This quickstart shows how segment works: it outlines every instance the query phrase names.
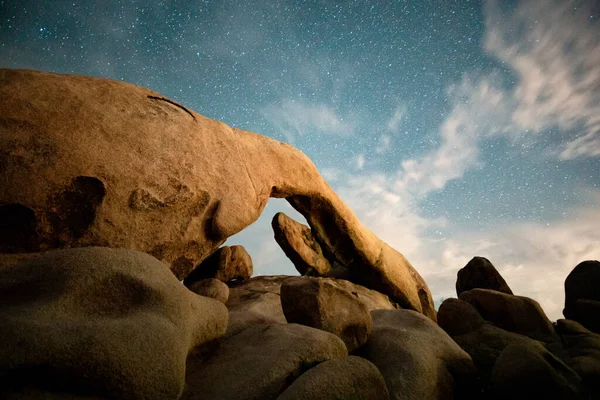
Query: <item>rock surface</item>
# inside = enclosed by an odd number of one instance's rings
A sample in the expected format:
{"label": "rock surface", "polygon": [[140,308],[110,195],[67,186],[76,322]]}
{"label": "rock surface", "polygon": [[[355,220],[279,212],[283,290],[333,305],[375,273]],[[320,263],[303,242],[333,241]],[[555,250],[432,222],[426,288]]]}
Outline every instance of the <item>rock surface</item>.
{"label": "rock surface", "polygon": [[323,254],[321,247],[312,234],[309,227],[294,220],[282,212],[278,212],[274,217],[271,224],[274,232],[274,236],[276,241],[289,259],[291,260],[297,270],[301,275],[318,276],[325,276],[331,272],[331,264]]}
{"label": "rock surface", "polygon": [[291,386],[280,395],[276,400],[389,400],[389,394],[383,377],[375,365],[361,357],[350,356],[346,358],[325,361],[306,372],[293,382]]}
{"label": "rock surface", "polygon": [[559,341],[552,323],[547,317],[537,301],[523,296],[516,296],[492,290],[482,289],[474,289],[462,293],[459,298],[464,301],[471,304],[485,320],[490,322],[502,329],[512,332],[522,334],[531,338],[545,342],[554,341]]}
{"label": "rock surface", "polygon": [[545,349],[543,345],[536,341],[532,341],[526,344],[521,343],[508,346],[498,358],[493,368],[492,379],[496,398],[517,399],[562,399],[566,400],[578,398],[581,378],[571,369],[560,360]]}
{"label": "rock surface", "polygon": [[352,352],[366,342],[372,326],[371,316],[367,308],[356,296],[338,287],[329,280],[323,278],[293,277],[283,281],[281,288],[281,302],[284,314],[288,322],[301,324],[329,332],[334,334],[343,340],[349,352]]}
{"label": "rock surface", "polygon": [[219,301],[224,304],[226,304],[228,300],[229,296],[229,288],[226,284],[219,280],[212,278],[197,281],[191,284],[188,289],[197,294],[203,296],[213,298]]}
{"label": "rock surface", "polygon": [[490,261],[483,257],[475,257],[468,262],[466,266],[459,270],[457,274],[456,288],[457,296],[464,292],[477,288],[493,290],[513,295],[512,291],[503,278]]}
{"label": "rock surface", "polygon": [[249,328],[236,335],[224,340],[214,352],[206,358],[189,357],[187,365],[186,389],[181,399],[226,400],[224,399],[251,400],[274,399],[280,394],[299,376],[307,370],[324,361],[347,357],[347,351],[342,341],[336,336],[326,332],[296,324],[257,325]]}
{"label": "rock surface", "polygon": [[571,272],[567,277],[565,281],[565,307],[563,311],[565,318],[577,321],[593,332],[600,333],[600,289],[600,262],[590,260],[579,263]]}
{"label": "rock surface", "polygon": [[[230,283],[230,296],[227,304],[230,316],[227,337],[255,324],[266,323],[287,323],[282,307],[280,295],[281,285],[290,276],[258,276],[242,282]],[[388,297],[380,293],[344,280],[326,278],[328,282],[345,291],[355,297],[365,305],[369,311],[377,309],[395,309],[395,305],[390,301]]]}
{"label": "rock surface", "polygon": [[245,280],[250,278],[253,273],[253,264],[250,256],[244,247],[239,245],[233,246],[223,246],[205,260],[193,271],[184,279],[184,285],[189,286],[200,279],[214,278],[226,283],[235,280]]}
{"label": "rock surface", "polygon": [[44,252],[0,269],[0,381],[0,398],[21,398],[38,393],[40,398],[79,396],[115,398],[177,399],[184,387],[186,357],[193,347],[215,339],[224,334],[227,323],[227,308],[218,301],[199,296],[186,289],[173,275],[165,264],[146,254],[128,250],[92,247]]}
{"label": "rock surface", "polygon": [[456,344],[443,330],[430,320],[412,310],[377,310],[372,312],[373,328],[368,341],[359,351],[359,355],[374,363],[384,376],[391,399],[449,399],[472,395],[477,392],[476,370],[471,357]]}
{"label": "rock surface", "polygon": [[406,259],[363,226],[320,175],[314,165],[303,153],[289,145],[206,118],[178,103],[150,90],[122,82],[74,75],[62,75],[25,70],[1,69],[0,76],[1,113],[0,163],[4,168],[3,183],[0,187],[0,252],[23,253],[66,247],[97,245],[142,250],[167,263],[178,278],[183,279],[229,237],[256,221],[270,197],[286,198],[306,219],[315,238],[326,253],[361,279],[359,283],[386,294],[403,307],[416,310],[435,320],[435,312],[430,292],[422,278]]}

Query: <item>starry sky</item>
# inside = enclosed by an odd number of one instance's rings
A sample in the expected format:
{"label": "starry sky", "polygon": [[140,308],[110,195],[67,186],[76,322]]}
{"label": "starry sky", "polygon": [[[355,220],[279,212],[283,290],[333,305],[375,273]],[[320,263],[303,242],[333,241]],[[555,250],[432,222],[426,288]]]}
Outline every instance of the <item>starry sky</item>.
{"label": "starry sky", "polygon": [[[600,257],[600,2],[594,0],[470,1],[427,0],[411,1],[157,1],[57,1],[0,0],[0,67],[22,68],[105,77],[149,87],[208,117],[294,145],[307,154],[336,191],[365,225],[409,259],[427,282],[437,303],[455,294],[456,271],[475,255],[485,256],[495,264],[515,293],[536,298],[553,320],[562,316],[564,279],[577,262]],[[245,245],[254,260],[256,274],[296,274],[295,270],[273,239],[269,221],[278,210],[305,222],[285,201],[272,199],[259,220],[226,243]]]}

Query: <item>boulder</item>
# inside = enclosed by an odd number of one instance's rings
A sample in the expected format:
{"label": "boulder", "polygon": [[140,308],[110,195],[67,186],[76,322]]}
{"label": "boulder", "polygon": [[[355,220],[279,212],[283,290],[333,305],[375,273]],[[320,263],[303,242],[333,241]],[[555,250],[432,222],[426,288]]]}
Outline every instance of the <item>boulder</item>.
{"label": "boulder", "polygon": [[438,325],[447,333],[452,337],[463,335],[474,331],[483,325],[485,321],[474,307],[470,304],[459,299],[448,298],[440,305],[437,316],[438,320]]}
{"label": "boulder", "polygon": [[0,74],[1,111],[0,163],[3,167],[3,183],[0,187],[0,253],[25,253],[59,248],[98,245],[144,251],[167,263],[178,279],[183,279],[230,237],[256,221],[270,197],[286,198],[306,219],[314,237],[325,253],[357,277],[357,283],[384,293],[404,308],[413,309],[435,319],[434,305],[427,285],[403,255],[385,243],[362,224],[325,181],[309,158],[292,146],[206,118],[159,93],[123,82],[73,75],[63,75],[25,70],[1,69]]}
{"label": "boulder", "polygon": [[600,333],[600,292],[597,287],[600,287],[600,261],[583,261],[575,267],[567,277],[565,281],[565,307],[563,311],[565,318],[579,322],[588,329],[596,333]]}
{"label": "boulder", "polygon": [[217,279],[223,282],[229,282],[235,280],[245,280],[251,278],[253,271],[253,264],[250,256],[244,247],[239,245],[233,246],[224,246],[220,248],[208,258],[185,278],[184,285],[189,286],[198,280],[212,278]]}
{"label": "boulder", "polygon": [[353,355],[345,358],[325,361],[307,371],[297,379],[276,400],[389,400],[389,394],[383,377],[375,365],[364,359]]}
{"label": "boulder", "polygon": [[282,309],[280,294],[281,282],[289,277],[286,276],[258,276],[245,281],[230,283],[230,293],[227,305],[229,312],[229,324],[226,336],[231,336],[236,334],[245,329],[257,324],[286,324],[287,322]]}
{"label": "boulder", "polygon": [[187,364],[186,387],[182,399],[191,399],[218,400],[225,399],[248,400],[274,399],[286,389],[293,381],[307,370],[324,361],[347,357],[347,351],[342,341],[334,335],[323,331],[297,324],[277,324],[273,325],[256,325],[222,341],[218,349],[205,358],[190,357]]}
{"label": "boulder", "polygon": [[523,296],[516,296],[492,290],[484,289],[474,289],[460,294],[459,299],[471,304],[485,320],[490,322],[502,329],[512,332],[522,334],[534,339],[546,342],[554,342],[558,341],[552,322],[549,320],[537,301]]}
{"label": "boulder", "polygon": [[301,275],[318,276],[325,276],[329,274],[331,270],[331,264],[323,254],[321,247],[317,241],[313,236],[309,227],[294,220],[282,212],[278,212],[274,217],[271,224],[274,232],[274,236],[276,241],[287,256],[292,262]]}
{"label": "boulder", "polygon": [[374,363],[384,376],[391,399],[435,399],[468,398],[478,392],[475,366],[469,355],[464,351],[437,325],[420,314],[410,310],[376,310],[371,313],[373,320],[373,329],[366,344],[360,349],[358,354]]}
{"label": "boulder", "polygon": [[600,335],[590,331],[575,321],[561,319],[557,321],[556,329],[561,338],[564,347],[568,355],[567,364],[582,378],[584,390],[589,394],[588,398],[600,398]]}
{"label": "boulder", "polygon": [[528,344],[521,343],[508,346],[497,359],[492,372],[492,380],[496,397],[504,399],[569,399],[579,398],[581,378],[559,359],[546,350],[541,343],[531,340]]}
{"label": "boulder", "polygon": [[512,291],[503,278],[490,261],[483,257],[475,257],[467,263],[467,265],[458,271],[456,285],[457,296],[464,292],[477,288],[493,290],[513,295]]}
{"label": "boulder", "polygon": [[200,280],[191,284],[188,289],[197,294],[203,296],[213,298],[219,301],[224,304],[226,304],[228,300],[229,296],[229,288],[226,284],[221,281],[217,279],[211,278]]}
{"label": "boulder", "polygon": [[177,399],[184,387],[186,358],[192,348],[223,336],[227,325],[227,309],[221,302],[191,293],[176,279],[165,264],[147,254],[131,250],[90,247],[39,253],[19,262],[3,265],[0,272],[0,381],[0,398],[44,398],[76,396],[103,398]]}
{"label": "boulder", "polygon": [[327,279],[321,278],[299,277],[293,277],[283,281],[281,288],[281,302],[284,314],[288,323],[297,323],[333,333],[344,341],[349,352],[352,352],[367,341],[372,325],[371,316],[366,306],[354,295],[337,287]]}

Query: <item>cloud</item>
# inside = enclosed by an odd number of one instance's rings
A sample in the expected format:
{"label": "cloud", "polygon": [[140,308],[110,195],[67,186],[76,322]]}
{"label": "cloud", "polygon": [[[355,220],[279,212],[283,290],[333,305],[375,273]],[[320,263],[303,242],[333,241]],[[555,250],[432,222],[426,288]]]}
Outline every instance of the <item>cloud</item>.
{"label": "cloud", "polygon": [[364,154],[360,153],[356,158],[356,168],[359,169],[359,170],[364,168],[366,162]]}
{"label": "cloud", "polygon": [[[485,50],[502,61],[515,72],[518,82],[512,93],[515,108],[510,121],[516,129],[538,133],[555,127],[563,131],[568,140],[559,147],[557,153],[561,159],[570,159],[578,157],[594,157],[600,155],[600,31],[594,18],[593,1],[538,0],[521,2],[514,13],[504,13],[496,1],[488,1],[485,8],[486,24],[484,43]],[[596,9],[595,18],[599,17]]]}
{"label": "cloud", "polygon": [[291,142],[295,137],[313,133],[340,135],[346,136],[354,134],[354,124],[344,121],[343,117],[338,115],[334,109],[324,104],[319,104],[315,105],[287,99],[279,103],[265,106],[262,110],[262,115],[279,129],[286,137]]}
{"label": "cloud", "polygon": [[405,105],[400,105],[395,110],[393,115],[389,121],[388,120],[387,126],[388,130],[395,133],[399,131],[402,122],[407,113],[407,106]]}
{"label": "cloud", "polygon": [[503,131],[502,121],[506,119],[505,93],[494,83],[493,76],[483,78],[476,82],[466,75],[458,85],[451,86],[448,90],[448,95],[454,104],[452,110],[440,127],[440,146],[415,158],[402,161],[395,184],[397,189],[414,195],[423,196],[431,192],[443,189],[448,182],[462,177],[466,171],[477,165],[479,153],[478,142],[483,139],[488,138]]}

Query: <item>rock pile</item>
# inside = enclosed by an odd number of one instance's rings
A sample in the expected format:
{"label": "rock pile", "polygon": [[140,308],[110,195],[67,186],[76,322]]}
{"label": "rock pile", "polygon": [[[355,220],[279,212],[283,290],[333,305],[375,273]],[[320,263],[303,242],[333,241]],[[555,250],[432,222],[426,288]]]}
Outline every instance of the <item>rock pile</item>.
{"label": "rock pile", "polygon": [[[553,324],[535,300],[515,295],[488,259],[476,257],[457,273],[457,298],[445,300],[436,314],[428,287],[406,259],[362,226],[302,153],[287,145],[207,119],[152,91],[120,82],[26,71],[0,70],[0,94],[4,101],[0,114],[0,163],[4,179],[0,189],[0,398],[106,399],[366,399],[600,398],[600,340],[598,317],[600,262],[587,260],[576,267],[566,281],[565,318]],[[303,276],[253,276],[252,258],[242,246],[221,247],[225,239],[256,220],[269,196],[284,197],[308,219],[308,227],[278,213],[272,224],[277,241]]]}

